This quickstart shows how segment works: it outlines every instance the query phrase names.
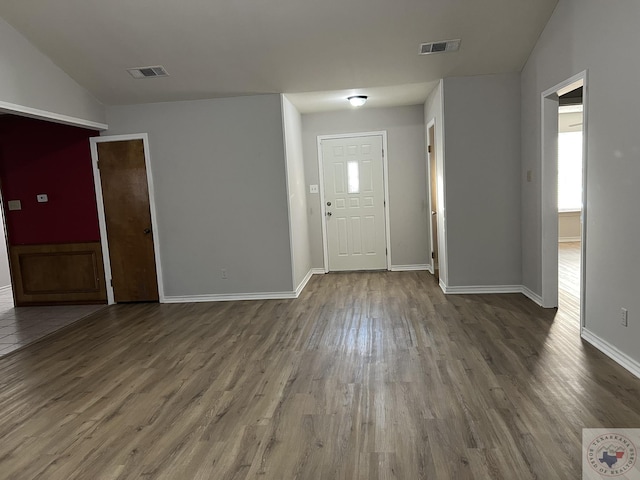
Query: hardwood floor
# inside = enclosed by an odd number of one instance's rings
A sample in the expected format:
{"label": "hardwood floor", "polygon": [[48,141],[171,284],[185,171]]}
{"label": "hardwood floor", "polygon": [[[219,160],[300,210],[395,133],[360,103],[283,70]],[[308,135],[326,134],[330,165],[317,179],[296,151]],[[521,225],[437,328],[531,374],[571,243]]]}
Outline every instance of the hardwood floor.
{"label": "hardwood floor", "polygon": [[4,479],[348,479],[578,479],[581,471],[581,428],[586,427],[640,427],[640,381],[579,338],[579,325],[538,307],[521,295],[444,295],[427,272],[375,272],[314,276],[298,300],[159,305],[155,304],[118,305],[103,310],[67,330],[0,360],[0,477]]}
{"label": "hardwood floor", "polygon": [[564,242],[559,244],[558,257],[559,315],[566,316],[568,321],[576,321],[579,325],[580,317],[580,282],[581,242]]}

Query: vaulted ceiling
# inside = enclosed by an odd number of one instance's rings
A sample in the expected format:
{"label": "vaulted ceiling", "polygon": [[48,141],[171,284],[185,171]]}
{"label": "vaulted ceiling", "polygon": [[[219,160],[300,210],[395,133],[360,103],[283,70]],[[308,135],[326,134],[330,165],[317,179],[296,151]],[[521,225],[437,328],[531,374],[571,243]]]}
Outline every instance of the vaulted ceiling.
{"label": "vaulted ceiling", "polygon": [[[267,93],[290,93],[302,111],[327,110],[328,101],[350,93],[381,92],[372,104],[410,104],[422,101],[438,79],[449,76],[515,72],[521,69],[558,0],[180,0],[0,0],[0,15],[71,76],[105,104],[127,104]],[[455,38],[463,40],[459,53],[418,56],[419,43]],[[166,67],[170,77],[140,80],[132,79],[126,68],[159,64]]]}

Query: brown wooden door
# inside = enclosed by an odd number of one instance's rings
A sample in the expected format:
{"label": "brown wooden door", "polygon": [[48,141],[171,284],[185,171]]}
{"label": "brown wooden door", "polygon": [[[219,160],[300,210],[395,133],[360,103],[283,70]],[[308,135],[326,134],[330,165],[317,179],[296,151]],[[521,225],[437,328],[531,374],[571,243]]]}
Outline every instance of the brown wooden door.
{"label": "brown wooden door", "polygon": [[147,179],[143,141],[136,140],[105,142],[97,143],[98,159],[104,205],[114,297],[116,302],[159,301],[158,291]]}
{"label": "brown wooden door", "polygon": [[431,126],[428,131],[429,141],[429,157],[430,179],[431,210],[431,231],[433,248],[432,253],[435,280],[439,281],[438,247],[438,233],[437,210],[437,175],[436,158],[435,135],[435,127]]}

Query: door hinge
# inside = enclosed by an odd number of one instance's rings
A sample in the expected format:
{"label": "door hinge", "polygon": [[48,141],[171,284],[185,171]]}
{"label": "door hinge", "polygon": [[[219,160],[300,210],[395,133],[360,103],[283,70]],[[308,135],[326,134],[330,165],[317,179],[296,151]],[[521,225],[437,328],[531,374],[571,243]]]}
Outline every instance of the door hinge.
{"label": "door hinge", "polygon": [[388,256],[388,248],[385,248],[385,255]]}
{"label": "door hinge", "polygon": [[428,153],[431,153],[432,151],[432,147],[430,144],[428,147]]}
{"label": "door hinge", "polygon": [[100,169],[99,165],[99,161],[96,161],[96,168],[99,169]]}
{"label": "door hinge", "polygon": [[386,207],[386,200],[383,201],[383,206]]}
{"label": "door hinge", "polygon": [[110,286],[113,287],[113,279],[110,279]]}
{"label": "door hinge", "polygon": [[431,258],[434,259],[435,259],[435,253],[433,250],[431,253]]}
{"label": "door hinge", "polygon": [[382,149],[382,156],[384,159],[385,155],[385,151],[386,150]]}

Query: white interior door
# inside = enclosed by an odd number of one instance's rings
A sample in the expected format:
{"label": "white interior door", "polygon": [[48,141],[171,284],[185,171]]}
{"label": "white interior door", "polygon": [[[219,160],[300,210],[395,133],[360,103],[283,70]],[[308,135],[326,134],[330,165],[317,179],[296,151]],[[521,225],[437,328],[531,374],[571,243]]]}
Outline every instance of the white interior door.
{"label": "white interior door", "polygon": [[325,217],[327,237],[328,263],[330,271],[379,270],[387,268],[386,251],[384,176],[382,135],[321,140],[324,186]]}

